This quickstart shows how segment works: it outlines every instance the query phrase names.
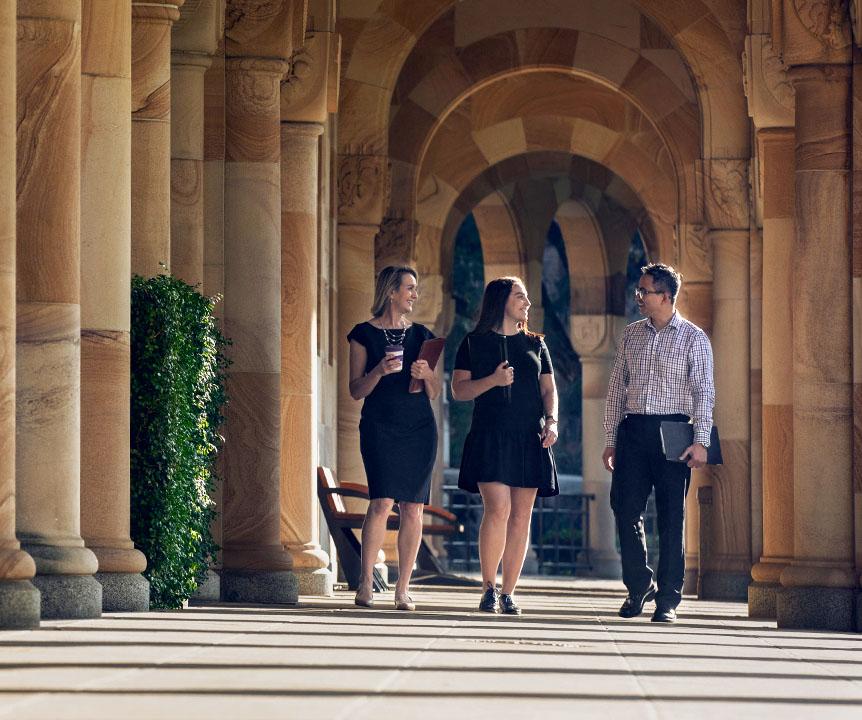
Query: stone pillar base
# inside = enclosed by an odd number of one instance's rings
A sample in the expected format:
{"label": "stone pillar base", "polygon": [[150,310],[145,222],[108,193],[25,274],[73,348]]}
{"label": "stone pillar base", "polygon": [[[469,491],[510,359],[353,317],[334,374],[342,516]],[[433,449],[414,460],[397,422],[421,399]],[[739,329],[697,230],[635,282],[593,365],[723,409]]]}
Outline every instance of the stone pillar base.
{"label": "stone pillar base", "polygon": [[724,600],[746,602],[748,598],[748,587],[751,582],[750,573],[727,573],[710,572],[701,574],[698,591],[699,599],[710,600]]}
{"label": "stone pillar base", "polygon": [[40,618],[40,592],[29,580],[18,580],[16,581],[0,581],[0,629],[26,629],[38,627]]}
{"label": "stone pillar base", "polygon": [[856,629],[857,602],[856,591],[851,588],[817,587],[783,587],[777,594],[777,624],[779,628],[832,630],[837,631],[852,631]]}
{"label": "stone pillar base", "polygon": [[218,602],[221,598],[221,580],[219,574],[212,569],[208,569],[206,579],[197,589],[190,599],[190,604],[196,604],[212,602]]}
{"label": "stone pillar base", "polygon": [[221,573],[221,599],[226,602],[262,604],[295,604],[298,600],[298,581],[296,575],[290,571],[245,571],[224,569]]}
{"label": "stone pillar base", "polygon": [[618,580],[622,579],[622,569],[620,556],[617,552],[609,553],[591,552],[589,556],[589,561],[592,568],[584,574],[589,577]]}
{"label": "stone pillar base", "polygon": [[329,597],[333,595],[334,589],[334,584],[333,573],[327,568],[312,569],[295,569],[293,573],[297,576],[299,591],[299,595],[324,596]]}
{"label": "stone pillar base", "polygon": [[102,612],[147,612],[150,608],[150,584],[141,574],[135,573],[98,572],[94,577],[102,585]]}
{"label": "stone pillar base", "polygon": [[100,617],[102,609],[102,587],[92,575],[36,575],[32,581],[41,594],[41,619],[91,619]]}
{"label": "stone pillar base", "polygon": [[684,595],[696,595],[698,586],[699,572],[696,568],[694,569],[688,569],[685,571],[682,591]]}
{"label": "stone pillar base", "polygon": [[748,614],[750,618],[754,618],[775,619],[777,611],[776,607],[777,599],[777,595],[781,588],[780,583],[755,582],[750,583],[748,589]]}

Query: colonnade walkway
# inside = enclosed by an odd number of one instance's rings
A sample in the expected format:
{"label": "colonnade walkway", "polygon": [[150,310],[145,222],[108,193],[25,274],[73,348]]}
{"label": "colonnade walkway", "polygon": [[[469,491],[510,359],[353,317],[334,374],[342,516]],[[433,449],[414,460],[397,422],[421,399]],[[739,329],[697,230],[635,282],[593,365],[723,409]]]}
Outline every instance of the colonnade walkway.
{"label": "colonnade walkway", "polygon": [[745,604],[684,600],[678,624],[663,627],[649,622],[649,614],[628,622],[615,615],[623,593],[621,583],[584,580],[529,580],[518,594],[526,614],[520,618],[489,616],[473,611],[479,594],[475,589],[424,587],[414,593],[419,609],[413,614],[392,610],[392,593],[383,593],[370,611],[353,607],[352,594],[341,590],[332,598],[302,597],[300,605],[279,607],[207,606],[166,613],[110,614],[91,621],[45,621],[40,630],[0,632],[0,718],[108,718],[126,720],[137,718],[281,718],[342,720],[430,718],[434,720],[522,718],[529,720],[601,718],[862,718],[862,641],[858,634],[777,630],[774,623],[747,619]]}

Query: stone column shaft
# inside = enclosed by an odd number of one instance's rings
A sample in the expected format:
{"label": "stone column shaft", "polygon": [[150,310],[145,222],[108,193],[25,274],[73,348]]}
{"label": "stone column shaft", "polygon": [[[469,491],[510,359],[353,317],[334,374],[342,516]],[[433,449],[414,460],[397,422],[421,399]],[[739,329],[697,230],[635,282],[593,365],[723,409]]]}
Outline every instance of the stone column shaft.
{"label": "stone column shaft", "polygon": [[131,0],[120,0],[112,4],[82,0],[81,269],[81,531],[86,543],[98,559],[104,611],[146,611],[149,607],[149,583],[139,574],[146,569],[146,557],[133,546],[130,536],[130,269],[131,117],[129,111],[131,92]]}
{"label": "stone column shaft", "polygon": [[[778,626],[848,630],[855,626],[853,614],[857,582],[853,566],[852,369],[848,359],[852,353],[850,254],[850,65],[808,65],[791,68],[790,76],[796,91],[795,242],[792,286],[794,295],[793,338],[793,387],[794,559],[781,573],[782,590],[777,599]],[[829,301],[825,304],[822,289],[810,280],[816,276],[827,280]]]}
{"label": "stone column shaft", "polygon": [[132,82],[131,231],[132,235],[131,268],[133,274],[151,277],[164,271],[160,264],[168,265],[170,261],[171,154],[170,145],[171,65],[170,61],[171,25],[179,19],[179,9],[185,0],[132,0],[132,40],[131,44]]}
{"label": "stone column shaft", "polygon": [[711,526],[710,557],[700,559],[699,594],[708,599],[746,599],[751,567],[750,461],[749,360],[749,230],[740,230],[713,230],[711,234],[714,256],[713,293],[713,341],[716,402],[714,421],[720,430],[724,464],[712,468],[713,503],[716,508]]}
{"label": "stone column shaft", "polygon": [[614,354],[598,354],[591,356],[581,355],[582,379],[583,492],[596,495],[590,507],[590,558],[593,569],[591,574],[598,577],[620,579],[622,575],[620,555],[616,548],[617,531],[613,512],[610,506],[611,476],[604,467],[601,459],[606,445],[603,423],[607,391]]}
{"label": "stone column shaft", "polygon": [[36,562],[35,583],[42,593],[42,618],[92,618],[101,615],[101,587],[92,576],[97,570],[97,558],[84,544],[80,534],[80,181],[81,3],[22,0],[18,2],[17,81],[17,284],[16,413],[17,532],[22,544]]}
{"label": "stone column shaft", "polygon": [[14,2],[0,3],[0,629],[38,627],[40,612],[40,594],[31,582],[36,570],[33,560],[20,546],[16,534],[15,449],[15,299],[16,150],[15,146],[16,112],[16,23]]}
{"label": "stone column shaft", "polygon": [[318,436],[317,318],[318,296],[318,213],[319,139],[324,129],[320,124],[283,122],[281,126],[281,221],[282,241],[281,264],[282,271],[281,338],[281,538],[291,555],[301,594],[332,594],[332,575],[328,568],[329,558],[320,546],[320,530],[317,494]]}
{"label": "stone column shaft", "polygon": [[287,65],[284,61],[243,57],[226,59],[225,232],[225,334],[234,342],[229,352],[233,360],[228,383],[229,404],[226,410],[223,501],[222,598],[233,601],[286,603],[297,601],[297,584],[290,556],[282,546],[280,530],[281,273],[280,121],[279,86]]}
{"label": "stone column shaft", "polygon": [[338,224],[338,347],[338,439],[337,443],[338,465],[338,477],[345,481],[366,484],[366,478],[359,447],[359,433],[358,428],[362,403],[354,400],[349,394],[349,344],[345,338],[353,326],[368,319],[373,301],[374,281],[374,239],[378,230],[377,225]]}
{"label": "stone column shaft", "polygon": [[172,52],[171,59],[171,149],[170,265],[172,274],[192,285],[203,285],[204,277],[204,83],[205,74],[212,61],[209,55],[187,52]]}
{"label": "stone column shaft", "polygon": [[793,365],[788,353],[793,344],[793,322],[794,294],[792,269],[795,238],[794,205],[794,164],[795,132],[791,129],[760,130],[757,134],[763,193],[763,293],[762,317],[763,397],[762,422],[763,454],[762,470],[763,486],[763,555],[752,569],[753,584],[749,588],[749,614],[754,617],[775,617],[780,574],[793,556]]}

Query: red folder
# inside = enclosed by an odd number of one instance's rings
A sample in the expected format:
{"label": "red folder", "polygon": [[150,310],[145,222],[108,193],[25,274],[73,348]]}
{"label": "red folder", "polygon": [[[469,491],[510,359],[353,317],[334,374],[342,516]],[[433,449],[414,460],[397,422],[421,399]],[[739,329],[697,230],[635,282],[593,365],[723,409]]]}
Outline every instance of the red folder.
{"label": "red folder", "polygon": [[[445,344],[446,337],[437,337],[423,342],[417,360],[426,360],[431,370],[434,370]],[[409,392],[416,393],[421,392],[424,388],[424,381],[415,378],[411,378],[409,386]]]}

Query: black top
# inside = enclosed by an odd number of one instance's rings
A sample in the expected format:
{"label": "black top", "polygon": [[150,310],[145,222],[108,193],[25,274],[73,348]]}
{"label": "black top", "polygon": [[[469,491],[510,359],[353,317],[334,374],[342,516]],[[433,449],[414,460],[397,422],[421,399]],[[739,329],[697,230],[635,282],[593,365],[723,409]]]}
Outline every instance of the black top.
{"label": "black top", "polygon": [[[426,392],[409,393],[410,367],[418,357],[423,341],[436,337],[428,328],[418,323],[413,323],[406,331],[403,343],[404,349],[403,366],[401,371],[381,377],[374,389],[364,400],[361,414],[363,418],[398,422],[407,425],[412,425],[433,417],[433,412]],[[367,354],[365,373],[369,372],[381,361],[385,354],[384,349],[389,343],[382,329],[375,327],[366,321],[355,326],[347,336],[348,341],[353,340],[365,347]]]}
{"label": "black top", "polygon": [[492,374],[505,358],[514,369],[514,383],[507,388],[495,387],[477,396],[474,402],[473,428],[491,425],[534,430],[544,416],[544,408],[541,396],[540,374],[554,374],[548,349],[542,338],[521,332],[511,336],[502,335],[495,332],[479,335],[473,332],[465,337],[456,354],[455,369],[470,371],[473,380],[480,379]]}

